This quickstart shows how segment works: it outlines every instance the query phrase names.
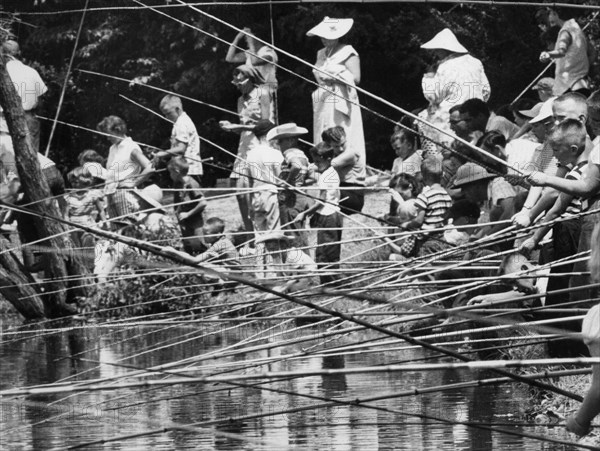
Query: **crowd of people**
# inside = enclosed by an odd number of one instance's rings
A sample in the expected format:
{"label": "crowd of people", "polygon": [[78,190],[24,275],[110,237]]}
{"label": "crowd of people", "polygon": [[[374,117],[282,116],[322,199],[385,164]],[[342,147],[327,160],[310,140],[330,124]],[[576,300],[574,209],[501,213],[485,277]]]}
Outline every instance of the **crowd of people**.
{"label": "crowd of people", "polygon": [[[423,77],[423,92],[428,107],[405,116],[395,125],[389,142],[397,157],[389,171],[390,208],[378,216],[391,230],[392,260],[407,261],[498,235],[507,228],[526,229],[526,238],[491,240],[479,252],[515,251],[530,258],[551,233],[550,246],[542,246],[539,263],[549,263],[591,251],[592,231],[600,216],[600,91],[591,92],[588,73],[596,54],[575,20],[562,20],[554,9],[544,8],[535,15],[541,29],[552,44],[541,51],[540,62],[555,61],[555,76],[540,79],[533,88],[538,98],[519,98],[506,109],[493,112],[487,103],[492,92],[482,62],[471,55],[449,28],[441,31],[420,47],[433,53],[437,61]],[[254,245],[244,247],[244,252],[263,255],[265,264],[286,281],[279,289],[297,289],[293,271],[318,273],[322,284],[337,285],[345,283],[339,269],[344,219],[364,209],[367,164],[361,110],[357,87],[361,80],[359,55],[353,47],[340,41],[353,26],[353,20],[326,18],[306,34],[319,37],[323,44],[313,68],[317,88],[313,93],[313,143],[308,154],[301,149],[300,141],[310,130],[291,122],[277,125],[277,53],[268,45],[263,46],[248,27],[236,36],[225,59],[236,65],[232,82],[240,92],[237,107],[240,122],[220,121],[221,130],[239,134],[239,144],[229,184],[235,191],[244,230],[253,234]],[[167,211],[162,202],[162,188],[148,182],[156,170],[168,170],[174,195],[173,211],[181,229],[183,251],[168,251],[233,271],[240,266],[240,248],[225,234],[228,226],[220,217],[204,218],[207,201],[202,189],[203,168],[198,134],[178,95],[166,95],[158,106],[164,117],[173,123],[170,148],[147,155],[129,135],[124,119],[111,114],[100,121],[96,127],[111,143],[106,160],[93,150],[82,151],[77,166],[68,173],[69,192],[53,162],[39,153],[39,125],[34,111],[47,89],[36,71],[19,61],[18,43],[9,40],[2,45],[7,70],[17,86],[35,87],[21,94],[32,148],[37,151],[46,179],[66,218],[75,226],[94,226],[107,221],[117,230],[123,222],[140,221],[144,210]],[[582,259],[551,268],[558,276],[549,278],[548,292],[570,287],[569,302],[578,307],[598,303],[598,292],[585,263]],[[1,124],[2,200],[8,203],[27,203],[20,191],[10,136],[3,117]],[[572,432],[585,433],[593,408],[568,424]],[[24,214],[16,219],[23,243],[34,240]],[[94,235],[75,230],[73,238],[83,247],[93,247]],[[311,259],[307,222],[316,232],[317,242]],[[565,296],[547,295],[545,302],[549,306],[565,303]],[[34,257],[24,251],[25,266],[32,270],[39,266]],[[598,334],[597,306],[588,334]],[[527,230],[534,222],[543,226]],[[3,217],[5,224],[15,218]]]}

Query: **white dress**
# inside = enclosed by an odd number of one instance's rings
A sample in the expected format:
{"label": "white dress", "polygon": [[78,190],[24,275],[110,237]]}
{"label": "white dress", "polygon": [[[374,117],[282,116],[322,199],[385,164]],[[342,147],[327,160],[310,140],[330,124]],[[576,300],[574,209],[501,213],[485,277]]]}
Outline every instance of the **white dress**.
{"label": "white dress", "polygon": [[[487,102],[491,93],[490,86],[481,61],[468,54],[452,54],[440,62],[435,73],[425,73],[422,82],[423,93],[429,104],[428,108],[422,112],[419,116],[436,126],[450,133],[449,118],[449,111],[453,106],[463,104],[467,99],[478,98]],[[451,143],[454,139],[430,127],[420,124],[421,131],[430,139],[447,144]]]}
{"label": "white dress", "polygon": [[[347,137],[347,145],[357,155],[363,171],[365,170],[366,152],[361,111],[357,92],[355,86],[353,74],[346,68],[345,63],[350,57],[359,55],[351,45],[345,45],[333,54],[327,57],[325,48],[318,51],[315,66],[332,75],[345,80],[347,84],[326,82],[322,80],[320,71],[312,70],[319,87],[312,93],[313,103],[313,127],[315,144],[321,142],[321,133],[326,129],[338,125],[344,127]],[[364,180],[366,174],[357,174],[356,178]]]}

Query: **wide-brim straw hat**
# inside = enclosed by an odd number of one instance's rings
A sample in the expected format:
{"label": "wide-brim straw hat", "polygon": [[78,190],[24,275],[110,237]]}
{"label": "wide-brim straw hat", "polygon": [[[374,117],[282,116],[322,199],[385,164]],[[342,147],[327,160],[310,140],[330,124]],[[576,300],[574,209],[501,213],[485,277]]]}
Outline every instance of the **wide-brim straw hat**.
{"label": "wide-brim straw hat", "polygon": [[303,135],[308,133],[308,129],[298,126],[294,123],[287,123],[278,126],[270,130],[267,135],[267,141],[278,139],[298,136]]}
{"label": "wide-brim straw hat", "polygon": [[322,22],[315,26],[307,32],[307,36],[318,36],[322,38],[333,40],[338,39],[347,34],[353,25],[353,19],[349,18],[342,19],[340,18],[333,18],[325,17]]}
{"label": "wide-brim straw hat", "polygon": [[445,28],[437,34],[429,41],[421,45],[421,48],[430,50],[437,49],[442,49],[447,50],[451,52],[458,53],[468,53],[468,51],[458,40],[454,34],[449,28]]}
{"label": "wide-brim straw hat", "polygon": [[496,177],[496,175],[490,173],[484,168],[474,163],[468,162],[458,168],[454,182],[453,187],[457,188],[477,181],[491,179]]}
{"label": "wide-brim straw hat", "polygon": [[551,97],[543,103],[538,114],[532,119],[529,122],[533,124],[538,123],[547,119],[553,116],[553,111],[552,107],[556,97]]}
{"label": "wide-brim straw hat", "polygon": [[531,119],[536,117],[540,112],[541,108],[544,103],[545,102],[539,102],[530,109],[526,110],[519,110],[518,113],[522,115]]}
{"label": "wide-brim straw hat", "polygon": [[284,234],[286,233],[280,232],[270,232],[272,233],[265,234],[258,237],[255,241],[256,244],[262,243],[268,241],[284,241],[288,242],[292,239],[288,236]]}
{"label": "wide-brim straw hat", "polygon": [[[162,202],[163,194],[162,190],[157,184],[152,184],[140,190],[135,189],[131,192],[144,202],[140,205],[142,210],[159,210],[164,213],[165,213],[164,207],[161,202]],[[143,203],[148,204],[144,205]]]}

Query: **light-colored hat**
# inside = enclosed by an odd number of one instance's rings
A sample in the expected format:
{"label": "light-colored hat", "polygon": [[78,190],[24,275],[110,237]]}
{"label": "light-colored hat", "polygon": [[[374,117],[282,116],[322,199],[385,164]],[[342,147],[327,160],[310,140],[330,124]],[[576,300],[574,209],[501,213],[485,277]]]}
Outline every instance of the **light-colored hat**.
{"label": "light-colored hat", "polygon": [[162,202],[163,194],[162,190],[157,184],[153,184],[146,187],[141,190],[135,189],[131,192],[138,197],[148,205],[141,205],[142,210],[152,209],[152,210],[156,209],[161,211],[165,213],[164,207],[161,202]]}
{"label": "light-colored hat", "polygon": [[490,173],[483,167],[471,162],[467,162],[458,168],[454,182],[452,187],[460,187],[477,181],[495,178],[496,176]]}
{"label": "light-colored hat", "polygon": [[454,34],[449,28],[446,28],[434,36],[434,38],[422,45],[421,44],[421,48],[428,49],[442,49],[457,53],[468,53],[468,51],[458,40]]}
{"label": "light-colored hat", "polygon": [[295,123],[287,123],[278,126],[270,130],[267,135],[267,139],[268,141],[276,139],[298,136],[309,133],[307,129],[302,127],[298,127]]}
{"label": "light-colored hat", "polygon": [[553,116],[552,106],[556,97],[551,97],[543,103],[538,114],[528,122],[533,123],[537,123],[542,121],[548,118]]}
{"label": "light-colored hat", "polygon": [[530,109],[526,110],[518,110],[518,113],[529,118],[533,118],[537,116],[539,113],[544,102],[539,102]]}
{"label": "light-colored hat", "polygon": [[256,237],[255,243],[257,244],[268,241],[285,241],[289,242],[291,239],[290,237],[286,235],[282,232],[273,232],[266,234],[262,235],[257,238]]}
{"label": "light-colored hat", "polygon": [[353,19],[345,19],[325,17],[322,22],[311,29],[307,32],[307,36],[318,36],[327,39],[338,39],[348,33],[348,31],[353,27]]}
{"label": "light-colored hat", "polygon": [[539,80],[532,88],[532,90],[548,90],[552,91],[552,90],[554,86],[554,79],[550,77],[544,77]]}

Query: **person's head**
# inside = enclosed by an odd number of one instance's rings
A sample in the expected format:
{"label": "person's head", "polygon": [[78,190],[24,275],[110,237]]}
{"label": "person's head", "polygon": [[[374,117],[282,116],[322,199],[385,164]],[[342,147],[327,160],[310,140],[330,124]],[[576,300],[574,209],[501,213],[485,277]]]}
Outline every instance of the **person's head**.
{"label": "person's head", "polygon": [[167,165],[167,169],[169,173],[170,177],[173,182],[180,182],[188,174],[189,168],[189,164],[185,158],[186,157],[180,156],[175,156],[170,159]]}
{"label": "person's head", "polygon": [[170,94],[163,97],[159,105],[160,110],[165,117],[174,123],[183,112],[183,106],[180,97]]}
{"label": "person's head", "polygon": [[439,159],[433,157],[424,159],[421,165],[421,172],[424,184],[429,186],[441,183],[442,171],[442,165]]}
{"label": "person's head", "polygon": [[20,49],[19,45],[16,41],[12,40],[8,40],[4,42],[3,42],[0,48],[0,52],[5,55],[12,57],[17,58],[20,56]]}
{"label": "person's head", "polygon": [[415,198],[420,194],[421,190],[421,185],[417,179],[413,176],[405,173],[395,174],[391,179],[389,183],[389,187],[397,191],[404,200]]}
{"label": "person's head", "polygon": [[[506,138],[502,133],[496,130],[492,130],[486,133],[477,141],[477,146],[488,152],[498,158],[506,161],[506,155],[505,151],[506,143]],[[506,166],[483,154],[478,157],[482,164],[490,167],[499,172],[504,173],[506,172]]]}
{"label": "person's head", "polygon": [[112,143],[117,143],[121,141],[127,134],[127,126],[124,120],[117,116],[112,115],[104,118],[97,126],[97,130],[103,133],[107,134],[112,136],[107,136],[108,140]]}
{"label": "person's head", "polygon": [[553,96],[554,79],[550,77],[544,77],[537,82],[532,89],[533,90],[537,91],[539,98],[541,102],[545,102]]}
{"label": "person's head", "polygon": [[478,221],[481,214],[481,210],[477,203],[462,198],[461,200],[455,201],[446,213],[446,220],[452,219],[452,225],[459,226],[477,224]]}
{"label": "person's head", "polygon": [[556,124],[566,119],[577,119],[585,124],[588,114],[587,98],[580,93],[572,92],[568,92],[556,98],[552,105],[553,118]]}
{"label": "person's head", "polygon": [[68,172],[67,179],[72,188],[80,189],[92,187],[94,183],[94,178],[82,167],[78,167]]}
{"label": "person's head", "polygon": [[417,135],[405,129],[399,129],[392,135],[390,139],[390,143],[395,152],[396,156],[400,158],[405,159],[409,157],[416,152],[417,148]]}
{"label": "person's head", "polygon": [[537,114],[529,121],[532,127],[532,131],[536,137],[540,142],[544,142],[547,136],[553,128],[555,121],[553,115],[554,110],[553,105],[555,98],[553,97],[542,104]]}
{"label": "person's head", "polygon": [[591,132],[595,136],[600,136],[600,90],[597,90],[590,95],[587,100],[588,110],[588,117],[587,124]]}
{"label": "person's head", "polygon": [[264,243],[265,250],[273,256],[279,254],[283,254],[291,247],[290,238],[281,232],[273,232],[263,237],[259,237],[256,241],[256,244]]}
{"label": "person's head", "polygon": [[328,169],[331,165],[331,161],[334,156],[334,152],[333,148],[329,146],[326,143],[322,142],[315,146],[310,149],[310,153],[313,159],[314,164],[316,165],[319,172],[323,172]]}
{"label": "person's head", "polygon": [[530,263],[528,259],[519,252],[515,252],[504,257],[503,258],[497,274],[503,276],[514,274],[515,278],[510,280],[515,289],[526,294],[532,294],[536,292],[536,283],[538,274],[536,270],[536,266]]}
{"label": "person's head", "polygon": [[531,110],[535,106],[537,102],[530,98],[521,97],[515,102],[511,105],[511,109],[514,121],[520,128],[527,123],[530,118],[524,115],[519,111]]}
{"label": "person's head", "polygon": [[537,10],[535,15],[535,19],[538,26],[542,31],[546,31],[553,26],[561,26],[562,22],[556,10],[548,7],[544,7]]}
{"label": "person's head", "polygon": [[270,130],[267,135],[266,140],[270,142],[272,141],[276,142],[282,152],[283,152],[291,148],[297,148],[298,146],[299,137],[308,133],[306,128],[297,126],[297,124],[291,122],[282,124]]}
{"label": "person's head", "polygon": [[346,132],[342,126],[335,126],[327,129],[322,132],[321,137],[324,143],[326,143],[329,147],[333,149],[334,153],[336,156],[344,152],[347,143]]}
{"label": "person's head", "polygon": [[544,50],[549,51],[553,50],[559,34],[561,29],[561,27],[557,25],[548,28],[540,34],[540,40],[543,46]]}
{"label": "person's head", "polygon": [[234,70],[233,75],[233,79],[232,83],[244,94],[250,93],[254,87],[266,83],[260,72],[256,67],[244,64],[239,66]]}
{"label": "person's head", "polygon": [[205,242],[209,244],[213,244],[219,240],[223,235],[225,229],[225,225],[224,221],[220,218],[216,217],[211,217],[205,221],[203,228],[203,233]]}
{"label": "person's head", "polygon": [[460,188],[465,198],[471,202],[480,203],[487,200],[488,192],[487,188],[489,183],[495,176],[489,173],[486,169],[479,165],[471,162],[468,162],[459,167],[455,175],[453,184],[453,188]]}
{"label": "person's head", "polygon": [[484,132],[490,115],[490,111],[486,103],[480,99],[474,98],[466,101],[461,105],[459,110],[461,115],[461,119],[465,122],[465,126],[469,133],[476,131]]}
{"label": "person's head", "polygon": [[552,147],[554,155],[559,162],[566,165],[575,163],[579,157],[584,152],[586,145],[586,130],[583,123],[576,119],[566,119],[555,126],[548,137],[548,144]]}
{"label": "person's head", "polygon": [[276,126],[270,120],[266,119],[260,119],[255,123],[253,130],[253,134],[262,142],[266,141],[267,134]]}
{"label": "person's head", "polygon": [[78,155],[78,162],[82,167],[86,163],[90,162],[94,163],[98,163],[103,166],[105,160],[98,152],[92,149],[87,149],[83,151]]}

